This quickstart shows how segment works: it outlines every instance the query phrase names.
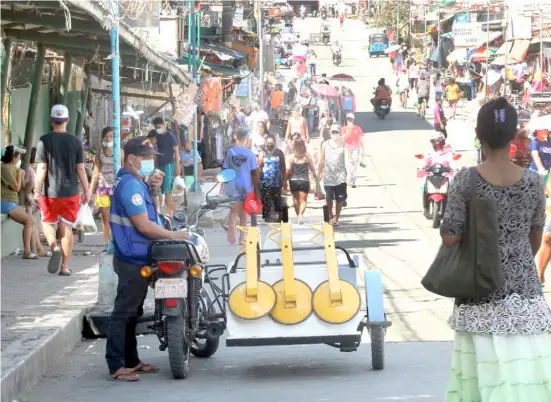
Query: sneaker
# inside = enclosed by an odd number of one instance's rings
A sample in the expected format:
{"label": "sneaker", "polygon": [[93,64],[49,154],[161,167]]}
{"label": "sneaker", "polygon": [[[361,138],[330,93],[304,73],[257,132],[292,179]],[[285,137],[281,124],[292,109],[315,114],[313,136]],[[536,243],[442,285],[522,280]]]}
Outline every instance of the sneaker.
{"label": "sneaker", "polygon": [[304,221],[303,219],[303,215],[299,215],[297,218],[297,222],[299,225],[303,225]]}

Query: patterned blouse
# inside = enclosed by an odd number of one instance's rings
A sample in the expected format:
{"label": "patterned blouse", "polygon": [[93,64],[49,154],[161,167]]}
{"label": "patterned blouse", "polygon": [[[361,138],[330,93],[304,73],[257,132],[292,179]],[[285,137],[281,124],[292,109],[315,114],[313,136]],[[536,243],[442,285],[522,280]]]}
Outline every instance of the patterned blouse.
{"label": "patterned blouse", "polygon": [[[544,298],[538,276],[529,236],[532,231],[542,231],[545,223],[545,198],[542,180],[537,173],[526,170],[523,178],[517,183],[508,187],[501,187],[490,184],[478,174],[477,197],[481,199],[496,199],[498,208],[498,238],[502,272],[504,276],[504,285],[484,299],[457,299],[449,322],[453,330],[496,335],[538,334],[551,331],[551,311]],[[451,187],[441,231],[448,234],[460,235],[466,231],[466,226],[469,191],[469,168],[464,168],[457,174]]]}

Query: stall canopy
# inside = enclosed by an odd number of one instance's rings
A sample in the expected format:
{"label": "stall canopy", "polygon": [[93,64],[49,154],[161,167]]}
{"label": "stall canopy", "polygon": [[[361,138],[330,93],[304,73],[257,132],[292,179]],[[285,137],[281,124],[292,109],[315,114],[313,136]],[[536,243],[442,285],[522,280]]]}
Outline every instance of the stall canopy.
{"label": "stall canopy", "polygon": [[[503,44],[499,49],[496,54],[497,56],[495,60],[491,63],[492,65],[503,66],[507,64],[517,64],[523,62],[525,58],[530,44],[530,40],[522,39],[518,39],[513,41],[509,41]],[[505,58],[507,53],[507,59]]]}
{"label": "stall canopy", "polygon": [[455,50],[450,53],[447,57],[447,61],[450,63],[454,63],[456,62],[460,64],[466,63],[467,59],[467,48],[456,48]]}
{"label": "stall canopy", "polygon": [[[486,62],[487,56],[487,47],[480,47],[473,53],[471,57],[471,61],[475,63]],[[494,47],[490,47],[489,50],[489,59],[493,59],[494,58],[496,54],[498,49]]]}

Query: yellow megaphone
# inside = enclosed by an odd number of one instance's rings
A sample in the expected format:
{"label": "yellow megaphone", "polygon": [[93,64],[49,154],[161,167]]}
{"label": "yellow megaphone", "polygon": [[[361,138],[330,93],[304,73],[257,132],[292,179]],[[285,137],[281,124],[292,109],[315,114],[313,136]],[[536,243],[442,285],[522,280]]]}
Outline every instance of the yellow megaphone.
{"label": "yellow megaphone", "polygon": [[312,290],[305,282],[294,277],[294,266],[291,223],[288,218],[288,208],[282,209],[282,220],[279,231],[281,239],[279,243],[281,247],[282,261],[283,279],[273,284],[273,288],[277,296],[277,300],[274,308],[270,313],[272,318],[277,322],[288,325],[297,324],[306,320],[312,314]]}
{"label": "yellow megaphone", "polygon": [[313,308],[318,318],[328,323],[339,324],[347,322],[357,315],[361,304],[360,294],[358,290],[355,286],[348,282],[339,278],[338,273],[338,266],[334,238],[334,231],[329,219],[329,212],[327,206],[323,206],[324,218],[323,231],[324,239],[325,255],[328,273],[328,280],[322,283],[315,289],[313,297]]}
{"label": "yellow megaphone", "polygon": [[256,214],[251,214],[251,225],[247,228],[246,243],[246,281],[239,284],[230,292],[228,299],[229,308],[232,313],[241,318],[251,320],[260,318],[270,313],[276,304],[276,293],[269,284],[259,280],[260,270],[260,252],[258,242],[258,235],[257,218]]}

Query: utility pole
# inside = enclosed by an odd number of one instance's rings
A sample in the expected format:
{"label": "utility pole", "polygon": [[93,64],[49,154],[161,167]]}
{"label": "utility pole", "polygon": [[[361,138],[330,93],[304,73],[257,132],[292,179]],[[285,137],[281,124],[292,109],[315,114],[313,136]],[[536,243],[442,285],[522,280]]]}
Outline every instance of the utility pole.
{"label": "utility pole", "polygon": [[114,145],[113,149],[114,165],[115,175],[121,167],[120,152],[121,143],[120,132],[120,81],[119,72],[120,68],[119,37],[118,27],[119,19],[119,6],[117,1],[110,0],[114,20],[110,30],[111,44],[111,55],[112,91],[113,115],[113,127]]}
{"label": "utility pole", "polygon": [[235,10],[234,5],[234,0],[225,0],[223,2],[222,25],[222,44],[230,48],[233,40],[233,22]]}
{"label": "utility pole", "polygon": [[505,22],[505,27],[504,38],[506,46],[505,49],[505,59],[504,74],[505,78],[504,81],[504,85],[503,96],[505,97],[507,94],[507,86],[508,82],[507,75],[508,64],[509,48],[509,39],[508,35],[509,23],[509,9],[507,5],[505,5],[506,9]]}
{"label": "utility pole", "polygon": [[[191,31],[190,43],[191,57],[192,69],[193,83],[197,85],[199,84],[198,75],[198,53],[200,46],[201,13],[201,12],[193,7],[193,11],[191,17],[192,24]],[[198,158],[196,157],[198,154],[198,142],[199,138],[198,127],[198,112],[196,107],[193,119],[193,134],[194,132],[193,145],[194,152],[193,165],[194,181],[190,189],[191,192],[198,192],[202,189],[198,180]]]}
{"label": "utility pole", "polygon": [[265,42],[264,44],[263,12],[261,4],[259,2],[255,2],[255,6],[257,7],[257,32],[259,43],[259,52],[258,56],[259,64],[260,86],[260,104],[263,109],[265,102],[264,95],[264,52]]}
{"label": "utility pole", "polygon": [[489,95],[488,87],[488,83],[489,61],[489,54],[490,48],[489,50],[490,36],[490,28],[489,30],[490,24],[490,4],[489,0],[488,0],[487,5],[487,16],[486,27],[487,33],[486,54],[486,65],[485,86],[485,98],[488,99]]}

